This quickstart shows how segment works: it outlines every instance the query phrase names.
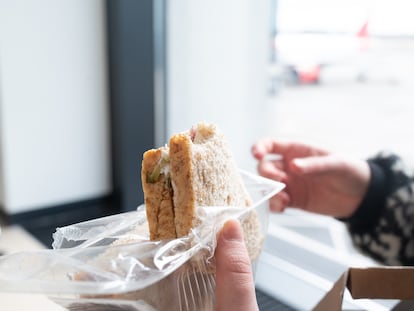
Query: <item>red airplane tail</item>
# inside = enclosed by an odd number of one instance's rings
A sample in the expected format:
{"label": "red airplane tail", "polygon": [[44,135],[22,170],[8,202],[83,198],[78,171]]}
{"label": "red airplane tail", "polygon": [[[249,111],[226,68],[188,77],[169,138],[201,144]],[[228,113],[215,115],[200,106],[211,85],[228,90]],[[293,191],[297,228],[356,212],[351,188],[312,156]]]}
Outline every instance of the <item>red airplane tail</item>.
{"label": "red airplane tail", "polygon": [[368,26],[369,24],[368,19],[362,26],[359,30],[356,35],[359,39],[360,43],[359,42],[359,47],[360,51],[364,51],[368,49],[369,42],[368,41],[369,37]]}
{"label": "red airplane tail", "polygon": [[368,24],[369,24],[367,20],[362,26],[357,33],[357,36],[361,38],[365,38],[368,37]]}

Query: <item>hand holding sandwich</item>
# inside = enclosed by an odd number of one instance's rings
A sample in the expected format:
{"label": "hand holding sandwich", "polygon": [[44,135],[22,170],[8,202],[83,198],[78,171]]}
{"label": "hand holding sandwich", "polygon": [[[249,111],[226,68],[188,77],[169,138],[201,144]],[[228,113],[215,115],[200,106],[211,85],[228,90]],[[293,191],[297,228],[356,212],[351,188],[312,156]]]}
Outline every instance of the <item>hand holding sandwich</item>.
{"label": "hand holding sandwich", "polygon": [[216,264],[216,300],[215,311],[225,311],[229,310],[250,311],[259,310],[256,300],[254,283],[250,260],[248,254],[243,238],[241,225],[235,220],[229,220],[224,225],[218,236],[217,242],[217,246],[215,254]]}
{"label": "hand holding sandwich", "polygon": [[[286,184],[286,188],[270,200],[270,206],[273,211],[283,211],[286,206],[297,207],[312,212],[343,218],[349,217],[356,211],[363,199],[368,187],[370,179],[370,170],[366,161],[340,157],[320,148],[300,143],[282,142],[271,139],[264,139],[257,142],[252,148],[252,154],[258,161],[258,172],[262,176],[280,181]],[[277,159],[269,160],[269,155],[278,155]]]}

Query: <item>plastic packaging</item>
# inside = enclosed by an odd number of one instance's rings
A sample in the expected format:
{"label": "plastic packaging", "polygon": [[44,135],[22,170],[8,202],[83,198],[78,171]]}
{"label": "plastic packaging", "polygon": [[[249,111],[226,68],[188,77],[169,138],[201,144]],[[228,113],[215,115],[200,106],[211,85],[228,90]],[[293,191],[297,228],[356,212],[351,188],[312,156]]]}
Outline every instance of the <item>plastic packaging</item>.
{"label": "plastic packaging", "polygon": [[181,310],[214,310],[215,269],[213,257],[217,233],[225,221],[231,218],[238,218],[242,223],[249,252],[253,265],[260,252],[263,239],[267,229],[268,213],[267,200],[283,189],[283,184],[245,172],[241,172],[244,182],[253,202],[251,207],[197,207],[197,216],[202,220],[200,225],[192,230],[188,236],[172,240],[160,241],[150,241],[144,206],[140,206],[136,211],[100,218],[57,229],[53,236],[53,249],[16,253],[0,257],[0,291],[8,291],[45,294],[61,305],[70,310]]}

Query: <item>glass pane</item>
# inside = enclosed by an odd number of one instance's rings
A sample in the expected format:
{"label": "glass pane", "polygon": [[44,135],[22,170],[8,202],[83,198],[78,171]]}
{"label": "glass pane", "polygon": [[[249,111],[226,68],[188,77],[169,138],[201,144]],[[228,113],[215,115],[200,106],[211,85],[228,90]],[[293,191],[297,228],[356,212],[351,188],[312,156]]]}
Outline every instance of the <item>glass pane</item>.
{"label": "glass pane", "polygon": [[408,142],[414,126],[410,119],[412,112],[411,98],[414,94],[414,64],[412,60],[414,49],[414,23],[409,13],[413,5],[409,2],[399,1],[323,1],[279,0],[275,22],[277,31],[274,40],[274,61],[271,66],[273,94],[270,98],[268,130],[272,136],[311,141],[336,151],[363,157],[369,156],[382,149],[391,149],[414,160],[414,150]]}
{"label": "glass pane", "polygon": [[[414,131],[414,124],[411,120],[414,110],[411,102],[414,95],[414,64],[412,60],[414,53],[414,23],[410,15],[413,4],[404,1],[277,0],[275,6],[274,31],[271,62],[269,66],[270,83],[267,112],[267,131],[270,136],[284,140],[296,140],[316,144],[336,152],[363,158],[371,156],[381,150],[391,150],[403,156],[409,163],[414,157],[414,150],[409,142]],[[371,265],[376,263],[355,251],[343,224],[331,218],[309,214],[295,210],[289,210],[284,214],[272,216],[265,253],[302,269],[323,280],[334,280],[336,275],[350,265]],[[381,306],[366,304],[363,309],[376,310],[394,305],[395,301],[381,302]],[[273,282],[265,278],[268,273],[283,270],[269,265],[262,273],[261,283]],[[275,296],[281,295],[291,303],[298,303],[294,297],[289,297],[276,285]],[[278,276],[292,282],[292,275],[284,269]],[[305,298],[311,301],[314,294],[308,291]],[[307,280],[303,279],[294,286],[304,286]]]}

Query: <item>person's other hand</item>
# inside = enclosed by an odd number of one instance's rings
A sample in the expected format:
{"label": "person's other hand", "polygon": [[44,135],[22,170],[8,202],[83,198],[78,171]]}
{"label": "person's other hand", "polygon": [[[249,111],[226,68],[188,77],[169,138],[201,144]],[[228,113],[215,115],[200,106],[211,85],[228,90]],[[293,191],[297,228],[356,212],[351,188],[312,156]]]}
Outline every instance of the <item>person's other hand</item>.
{"label": "person's other hand", "polygon": [[217,238],[217,245],[215,253],[216,267],[216,294],[215,311],[226,311],[230,310],[247,311],[259,311],[255,293],[255,288],[250,260],[248,254],[243,238],[242,229],[240,223],[236,220],[229,220],[224,225]]}
{"label": "person's other hand", "polygon": [[[283,211],[287,206],[299,208],[312,212],[338,217],[348,217],[353,214],[361,202],[366,192],[370,178],[370,170],[367,162],[363,160],[350,159],[338,156],[320,148],[298,142],[282,142],[272,139],[262,139],[252,146],[252,154],[258,161],[258,173],[265,177],[280,181],[286,184],[286,188],[270,200],[270,208],[274,211]],[[269,159],[269,155],[273,155],[274,159]]]}

